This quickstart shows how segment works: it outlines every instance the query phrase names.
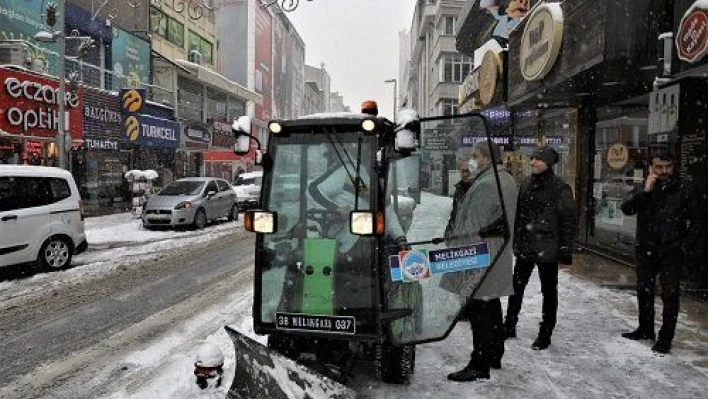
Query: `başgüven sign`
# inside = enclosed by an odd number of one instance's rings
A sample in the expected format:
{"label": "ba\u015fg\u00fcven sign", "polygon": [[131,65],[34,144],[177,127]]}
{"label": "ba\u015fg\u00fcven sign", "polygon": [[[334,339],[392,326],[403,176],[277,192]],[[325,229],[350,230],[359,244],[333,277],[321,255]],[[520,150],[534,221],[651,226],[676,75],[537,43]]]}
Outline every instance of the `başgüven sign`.
{"label": "ba\u015fg\u00fcven sign", "polygon": [[[58,82],[40,76],[4,68],[0,68],[0,120],[0,130],[10,134],[33,136],[51,138],[56,136],[59,126],[59,88]],[[72,139],[81,139],[83,135],[83,126],[82,113],[83,105],[82,88],[78,87],[75,92],[66,91],[65,102],[65,130],[71,134]]]}
{"label": "ba\u015fg\u00fcven sign", "polygon": [[119,97],[112,94],[89,88],[84,88],[84,111],[83,115],[84,135],[85,139],[92,139],[96,141],[101,141],[109,139],[114,142],[120,141],[121,136],[122,118],[120,110],[120,101]]}

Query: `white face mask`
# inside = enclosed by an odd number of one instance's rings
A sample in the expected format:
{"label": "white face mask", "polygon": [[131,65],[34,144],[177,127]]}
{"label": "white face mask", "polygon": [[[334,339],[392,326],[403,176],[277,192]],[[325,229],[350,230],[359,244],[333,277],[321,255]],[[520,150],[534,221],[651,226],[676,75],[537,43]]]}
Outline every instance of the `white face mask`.
{"label": "white face mask", "polygon": [[474,171],[478,168],[478,164],[477,160],[473,159],[470,159],[468,162],[469,167],[470,171]]}

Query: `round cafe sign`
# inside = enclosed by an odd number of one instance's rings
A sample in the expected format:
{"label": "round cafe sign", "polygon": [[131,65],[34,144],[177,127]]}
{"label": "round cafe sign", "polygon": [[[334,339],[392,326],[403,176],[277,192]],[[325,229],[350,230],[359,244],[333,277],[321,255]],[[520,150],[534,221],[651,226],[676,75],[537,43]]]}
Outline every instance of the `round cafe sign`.
{"label": "round cafe sign", "polygon": [[560,3],[545,3],[538,6],[527,19],[522,38],[520,53],[520,65],[522,74],[525,79],[531,81],[542,79],[552,68],[560,51],[563,35],[563,15]]}
{"label": "round cafe sign", "polygon": [[607,160],[609,165],[612,169],[621,169],[626,166],[629,158],[629,152],[627,146],[621,143],[617,143],[612,145],[608,150],[607,156]]}
{"label": "round cafe sign", "polygon": [[702,6],[700,1],[696,1],[683,17],[679,26],[675,41],[679,58],[686,62],[694,63],[702,59],[708,52],[708,9],[706,9],[708,2],[704,1]]}
{"label": "round cafe sign", "polygon": [[502,64],[499,55],[493,51],[488,51],[484,54],[479,71],[479,96],[483,105],[487,105],[492,102],[494,96],[496,91],[498,78]]}

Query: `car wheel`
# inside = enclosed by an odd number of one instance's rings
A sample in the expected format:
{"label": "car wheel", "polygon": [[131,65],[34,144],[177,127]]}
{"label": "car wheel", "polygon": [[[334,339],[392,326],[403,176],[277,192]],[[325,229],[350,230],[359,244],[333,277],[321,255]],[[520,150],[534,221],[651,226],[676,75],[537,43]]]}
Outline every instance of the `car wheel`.
{"label": "car wheel", "polygon": [[204,209],[198,209],[195,215],[194,222],[194,227],[198,229],[203,229],[206,227],[207,221],[207,217],[205,212]]}
{"label": "car wheel", "polygon": [[238,219],[239,208],[237,204],[233,204],[230,211],[228,218],[229,221],[237,221]]}
{"label": "car wheel", "polygon": [[41,268],[45,271],[59,270],[67,267],[71,264],[72,254],[71,246],[66,238],[56,237],[52,237],[43,243],[38,256],[38,262]]}

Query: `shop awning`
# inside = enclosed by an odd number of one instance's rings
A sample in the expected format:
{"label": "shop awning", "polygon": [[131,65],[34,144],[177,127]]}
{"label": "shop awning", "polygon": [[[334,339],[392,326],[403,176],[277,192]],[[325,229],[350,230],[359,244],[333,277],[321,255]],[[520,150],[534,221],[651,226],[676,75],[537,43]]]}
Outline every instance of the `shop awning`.
{"label": "shop awning", "polygon": [[262,95],[246,88],[237,83],[230,80],[218,73],[210,69],[195,63],[186,60],[176,59],[174,62],[184,68],[195,74],[198,80],[212,86],[226,91],[230,94],[232,94],[259,105],[263,104],[263,99]]}

